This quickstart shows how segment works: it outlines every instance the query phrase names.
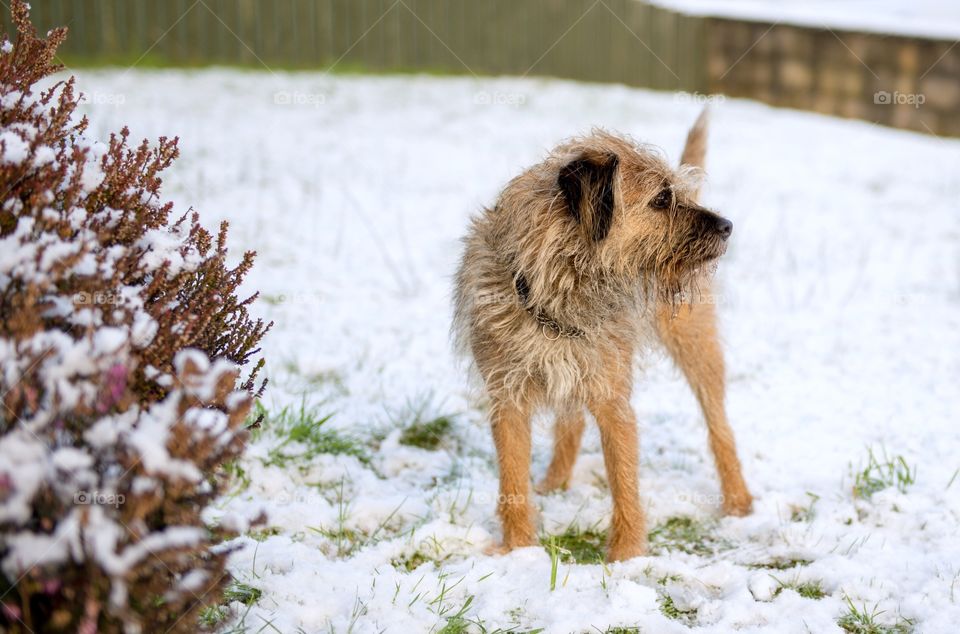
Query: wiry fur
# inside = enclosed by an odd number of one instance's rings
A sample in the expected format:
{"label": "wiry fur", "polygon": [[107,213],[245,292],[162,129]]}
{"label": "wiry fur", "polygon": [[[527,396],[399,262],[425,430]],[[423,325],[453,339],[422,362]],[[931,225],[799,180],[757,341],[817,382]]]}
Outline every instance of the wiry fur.
{"label": "wiry fur", "polygon": [[[454,328],[462,347],[472,355],[492,402],[492,421],[501,474],[500,514],[504,527],[504,546],[509,548],[534,542],[528,489],[531,415],[540,407],[552,408],[557,414],[555,453],[543,488],[563,486],[569,477],[582,434],[584,407],[590,410],[599,424],[614,503],[609,558],[622,559],[645,551],[645,524],[637,492],[637,430],[629,402],[635,353],[648,342],[659,339],[684,371],[704,409],[729,513],[747,513],[751,500],[742,479],[731,432],[723,412],[723,361],[716,340],[713,305],[696,303],[697,291],[709,288],[709,267],[725,250],[730,223],[697,204],[705,150],[706,120],[702,114],[687,140],[683,166],[673,170],[656,150],[602,130],[561,144],[545,159],[508,183],[495,205],[472,221],[456,283]],[[570,326],[582,335],[565,336],[539,316],[550,316],[546,321]]]}

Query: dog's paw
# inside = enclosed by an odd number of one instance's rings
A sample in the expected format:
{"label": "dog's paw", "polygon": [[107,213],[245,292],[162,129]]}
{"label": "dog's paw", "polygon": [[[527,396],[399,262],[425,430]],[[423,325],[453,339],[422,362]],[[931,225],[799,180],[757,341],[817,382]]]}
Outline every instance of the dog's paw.
{"label": "dog's paw", "polygon": [[501,556],[509,553],[512,549],[501,543],[493,543],[484,548],[483,554],[489,556]]}
{"label": "dog's paw", "polygon": [[483,553],[489,556],[498,556],[507,554],[515,549],[539,545],[539,541],[534,537],[527,537],[520,539],[512,539],[508,542],[498,543],[494,543],[484,548]]}
{"label": "dog's paw", "polygon": [[752,512],[753,499],[749,492],[745,491],[735,494],[725,495],[722,508],[724,515],[742,517],[748,515]]}
{"label": "dog's paw", "polygon": [[568,482],[565,480],[560,480],[548,478],[545,478],[538,483],[534,487],[535,492],[542,495],[557,491],[562,491],[568,489]]}
{"label": "dog's paw", "polygon": [[639,540],[632,543],[611,544],[608,549],[606,560],[608,562],[614,562],[625,561],[637,557],[646,555],[648,550],[646,540]]}

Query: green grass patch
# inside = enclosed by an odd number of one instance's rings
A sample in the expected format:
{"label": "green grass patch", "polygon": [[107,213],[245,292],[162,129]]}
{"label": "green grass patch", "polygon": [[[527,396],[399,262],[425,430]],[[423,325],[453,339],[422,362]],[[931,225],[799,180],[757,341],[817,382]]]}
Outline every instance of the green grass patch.
{"label": "green grass patch", "polygon": [[341,373],[335,370],[328,370],[324,371],[310,373],[303,375],[305,380],[313,387],[326,387],[336,394],[343,396],[350,394],[345,379]]}
{"label": "green grass patch", "polygon": [[838,626],[850,634],[911,634],[914,630],[914,624],[912,620],[898,616],[893,624],[882,624],[877,622],[877,617],[884,613],[875,606],[872,610],[868,611],[865,604],[858,608],[849,597],[844,597],[846,604],[846,612],[837,619]]}
{"label": "green grass patch", "polygon": [[816,514],[815,508],[820,496],[810,492],[806,492],[809,501],[807,505],[793,505],[791,508],[791,522],[809,522],[813,520]]}
{"label": "green grass patch", "polygon": [[261,543],[270,537],[281,534],[282,529],[278,527],[265,527],[248,531],[245,535]]}
{"label": "green grass patch", "polygon": [[335,369],[329,369],[312,372],[304,372],[295,361],[287,360],[282,367],[286,374],[295,381],[302,382],[301,390],[314,396],[322,394],[328,399],[332,397],[342,397],[350,394],[343,374]]}
{"label": "green grass patch", "polygon": [[433,558],[419,551],[391,560],[391,565],[395,568],[401,569],[410,572],[427,562],[431,562],[439,565],[439,562]]}
{"label": "green grass patch", "polygon": [[444,627],[439,630],[437,634],[466,634],[469,630],[471,623],[465,616],[473,602],[474,597],[472,595],[467,597],[463,605],[456,613],[447,618]]}
{"label": "green grass patch", "polygon": [[902,455],[888,456],[885,449],[882,449],[882,456],[878,457],[872,449],[868,449],[868,460],[864,467],[853,472],[854,481],[853,488],[853,495],[857,498],[868,500],[876,493],[890,487],[896,487],[899,492],[906,493],[907,488],[916,482],[916,468],[911,469]]}
{"label": "green grass patch", "polygon": [[397,411],[387,413],[389,421],[388,427],[392,429],[401,428],[400,444],[417,447],[427,450],[435,450],[441,447],[449,438],[456,415],[441,413],[441,407],[435,403],[435,399],[432,393],[428,393],[408,400],[405,405]]}
{"label": "green grass patch", "polygon": [[358,531],[340,526],[333,528],[318,527],[308,526],[307,529],[321,536],[330,540],[334,543],[336,550],[336,556],[341,557],[345,557],[352,554],[365,543],[365,536]]}
{"label": "green grass patch", "polygon": [[228,603],[236,601],[241,603],[246,606],[250,606],[254,604],[261,598],[262,594],[261,590],[244,583],[234,580],[227,587],[224,592],[224,601]]}
{"label": "green grass patch", "polygon": [[402,502],[389,513],[373,531],[367,534],[348,526],[350,512],[349,508],[350,502],[345,494],[345,480],[341,479],[335,491],[335,497],[331,502],[336,504],[337,508],[336,524],[328,526],[306,526],[308,530],[330,540],[338,557],[345,557],[351,555],[359,549],[376,543],[392,530],[390,526],[391,522],[398,514],[406,500]]}
{"label": "green grass patch", "polygon": [[233,579],[224,591],[222,604],[214,605],[208,605],[201,609],[198,618],[198,624],[201,630],[208,631],[223,631],[221,628],[230,616],[229,604],[236,601],[247,607],[246,613],[241,614],[240,623],[229,630],[230,633],[246,631],[245,618],[250,609],[262,596],[262,590]]}
{"label": "green grass patch", "polygon": [[822,599],[828,595],[823,589],[821,580],[813,580],[801,582],[797,580],[788,581],[784,581],[774,576],[773,578],[779,586],[774,592],[774,597],[778,596],[784,589],[791,589],[795,591],[802,597],[807,599],[818,600]]}
{"label": "green grass patch", "polygon": [[147,70],[200,70],[212,67],[244,72],[257,73],[286,71],[339,76],[348,75],[427,75],[439,77],[463,77],[462,68],[422,67],[394,65],[387,67],[344,60],[335,64],[312,61],[299,62],[284,58],[266,59],[269,69],[257,58],[248,56],[244,59],[235,55],[230,55],[219,58],[198,53],[192,56],[172,55],[156,48],[145,55],[139,50],[128,53],[94,54],[66,51],[57,58],[70,68],[109,69],[113,68]]}
{"label": "green grass patch", "polygon": [[[674,574],[665,574],[657,579],[656,581],[659,586],[664,587],[669,583],[678,583],[683,581],[683,579],[680,575]],[[651,572],[645,570],[645,574],[649,577]]]}
{"label": "green grass patch", "polygon": [[489,629],[487,625],[476,617],[469,619],[465,616],[472,604],[474,596],[467,597],[464,604],[456,614],[446,617],[446,621],[443,627],[437,630],[437,634],[467,634],[475,631],[481,634],[539,634],[543,633],[543,628],[528,630],[520,630],[518,625],[505,629],[501,628]]}
{"label": "green grass patch", "polygon": [[314,408],[308,408],[304,403],[297,408],[287,406],[275,413],[267,412],[259,429],[256,433],[257,438],[264,433],[271,433],[279,439],[279,443],[268,451],[268,455],[264,463],[270,466],[287,467],[291,462],[304,461],[309,462],[321,454],[353,456],[365,464],[369,464],[370,460],[365,448],[359,441],[336,430],[329,429],[324,425],[332,418],[332,414],[322,415]]}
{"label": "green grass patch", "polygon": [[787,570],[808,565],[812,562],[810,560],[802,559],[796,558],[798,559],[776,559],[766,562],[761,562],[749,564],[746,567],[753,569]]}
{"label": "green grass patch", "polygon": [[[541,537],[541,542],[549,556],[551,561],[550,576],[550,591],[556,590],[559,565],[562,562],[568,564],[599,564],[603,565],[605,548],[606,536],[604,532],[591,529],[583,530],[571,526],[561,535],[554,535]],[[604,568],[603,587],[606,588],[606,568]]]}
{"label": "green grass patch", "polygon": [[659,594],[658,602],[661,613],[668,618],[679,621],[688,625],[694,624],[696,620],[697,610],[680,610],[675,604],[674,600],[665,591]]}
{"label": "green grass patch", "polygon": [[452,427],[452,420],[446,416],[439,417],[424,421],[416,420],[404,429],[399,440],[400,444],[417,447],[428,450],[437,450]]}
{"label": "green grass patch", "polygon": [[438,634],[468,634],[471,622],[461,617],[457,618],[451,618],[447,619],[446,623],[438,632]]}
{"label": "green grass patch", "polygon": [[541,538],[541,543],[550,554],[555,549],[562,563],[593,564],[604,562],[605,546],[607,537],[605,532],[594,530],[579,530],[570,526],[563,534],[555,536],[545,536]]}
{"label": "green grass patch", "polygon": [[729,543],[715,535],[712,531],[712,527],[701,521],[690,517],[677,516],[668,519],[650,532],[649,537],[651,554],[661,554],[672,551],[677,551],[702,556],[709,555],[731,547]]}
{"label": "green grass patch", "polygon": [[229,616],[229,611],[224,605],[212,605],[203,607],[199,613],[198,622],[201,628],[205,630],[214,630],[224,622]]}
{"label": "green grass patch", "polygon": [[791,587],[803,598],[815,600],[819,600],[827,596],[827,594],[823,589],[821,580],[802,582]]}
{"label": "green grass patch", "polygon": [[336,527],[306,527],[311,531],[334,542],[337,556],[342,557],[348,555],[361,546],[364,540],[360,533],[346,526],[349,513],[348,509],[349,503],[344,496],[344,480],[341,479],[337,492],[336,502],[338,510]]}
{"label": "green grass patch", "polygon": [[240,463],[240,459],[234,459],[223,464],[221,468],[223,474],[230,482],[231,486],[231,490],[237,493],[247,489],[251,483],[250,478],[246,471]]}

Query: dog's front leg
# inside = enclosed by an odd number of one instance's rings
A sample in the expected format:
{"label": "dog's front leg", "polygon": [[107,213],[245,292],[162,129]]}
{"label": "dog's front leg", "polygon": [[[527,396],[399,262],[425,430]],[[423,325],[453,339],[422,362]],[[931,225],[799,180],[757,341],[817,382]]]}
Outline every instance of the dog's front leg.
{"label": "dog's front leg", "polygon": [[514,548],[535,545],[537,541],[530,502],[530,476],[531,434],[529,409],[510,402],[499,402],[494,404],[492,421],[493,435],[498,458],[500,483],[497,510],[502,523],[503,537],[502,551],[508,551]]}
{"label": "dog's front leg", "polygon": [[590,409],[598,422],[608,479],[613,499],[613,508],[607,557],[608,561],[619,561],[645,554],[647,549],[646,519],[640,503],[638,488],[638,435],[636,421],[627,397],[621,396],[590,405]]}
{"label": "dog's front leg", "polygon": [[722,506],[726,514],[740,516],[750,514],[752,506],[752,498],[743,477],[733,432],[727,419],[724,406],[725,384],[723,355],[717,336],[715,307],[712,303],[683,304],[674,316],[671,306],[658,305],[658,331],[665,346],[685,376],[701,406],[708,429],[709,444],[715,459],[723,497]]}

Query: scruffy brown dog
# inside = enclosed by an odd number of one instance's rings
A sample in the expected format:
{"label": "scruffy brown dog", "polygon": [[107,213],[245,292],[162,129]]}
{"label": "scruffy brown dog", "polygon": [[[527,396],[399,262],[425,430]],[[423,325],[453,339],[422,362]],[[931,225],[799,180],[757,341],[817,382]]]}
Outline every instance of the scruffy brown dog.
{"label": "scruffy brown dog", "polygon": [[622,560],[646,553],[646,523],[638,492],[638,441],[636,421],[630,405],[635,352],[658,338],[685,375],[703,410],[721,484],[725,513],[747,515],[753,503],[742,476],[733,435],[724,411],[724,363],[717,339],[714,304],[697,300],[710,286],[710,264],[724,253],[733,224],[697,203],[706,143],[706,112],[690,130],[679,169],[672,169],[654,149],[602,131],[561,144],[543,161],[511,180],[494,206],[472,221],[456,283],[454,328],[462,347],[471,353],[491,399],[492,426],[500,473],[498,511],[504,532],[501,551],[537,544],[530,495],[531,414],[539,408],[551,408],[557,416],[553,457],[539,491],[566,487],[584,431],[584,408],[598,421],[613,505],[607,560]]}

